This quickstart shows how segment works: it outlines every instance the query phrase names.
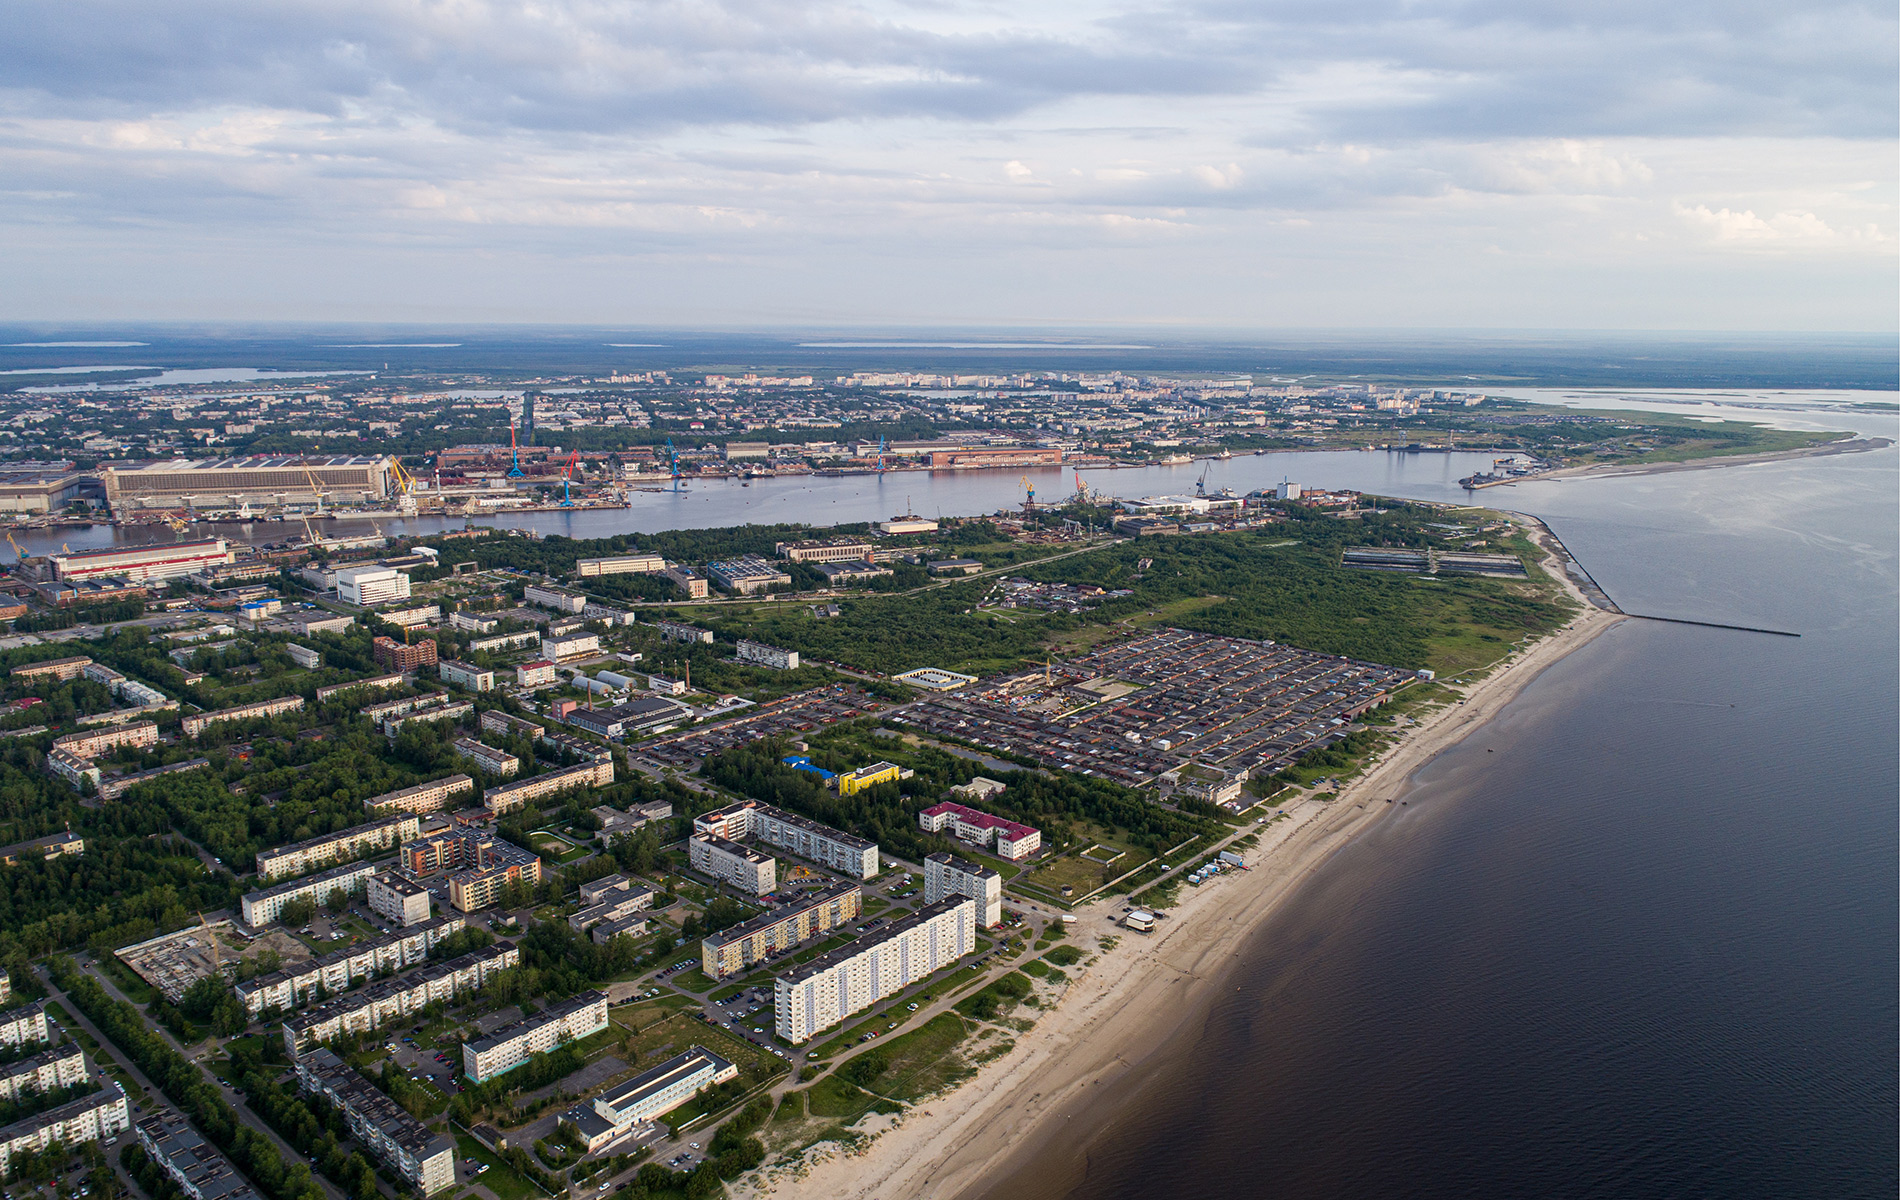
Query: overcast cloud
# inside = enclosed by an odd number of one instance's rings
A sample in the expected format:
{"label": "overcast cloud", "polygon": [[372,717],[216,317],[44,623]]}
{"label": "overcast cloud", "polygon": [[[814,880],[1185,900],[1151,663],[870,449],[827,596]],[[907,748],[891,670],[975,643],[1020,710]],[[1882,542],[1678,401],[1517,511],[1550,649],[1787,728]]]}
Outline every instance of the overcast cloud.
{"label": "overcast cloud", "polygon": [[14,318],[229,317],[750,322],[1126,322],[1237,326],[1447,325],[1884,330],[1896,322],[1896,19],[1888,4],[1375,2],[1100,4],[903,3],[256,2],[28,0],[10,5],[0,49],[0,315]]}

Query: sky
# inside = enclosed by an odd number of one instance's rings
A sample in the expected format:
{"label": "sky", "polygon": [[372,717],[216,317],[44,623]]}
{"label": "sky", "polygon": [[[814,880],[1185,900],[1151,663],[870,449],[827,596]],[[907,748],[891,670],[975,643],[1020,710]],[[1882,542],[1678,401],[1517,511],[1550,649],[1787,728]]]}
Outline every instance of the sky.
{"label": "sky", "polygon": [[0,50],[0,320],[367,320],[742,325],[1888,331],[1900,324],[1900,26],[1893,3],[1732,0],[1292,0],[1123,3],[545,0],[10,0]]}

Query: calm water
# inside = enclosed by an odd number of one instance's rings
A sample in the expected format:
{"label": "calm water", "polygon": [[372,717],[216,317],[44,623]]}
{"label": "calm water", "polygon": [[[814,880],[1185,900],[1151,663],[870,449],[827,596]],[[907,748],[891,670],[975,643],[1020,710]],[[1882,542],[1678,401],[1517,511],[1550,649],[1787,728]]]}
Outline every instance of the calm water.
{"label": "calm water", "polygon": [[1611,593],[1633,610],[1800,630],[1799,640],[1628,621],[1544,674],[1498,720],[1419,774],[1400,813],[1332,859],[1258,934],[1234,970],[1234,989],[1133,1086],[1079,1115],[1068,1137],[990,1194],[1015,1200],[1112,1200],[1169,1197],[1892,1197],[1896,1191],[1896,1019],[1900,662],[1896,510],[1900,456],[1891,451],[1827,460],[1509,489],[1486,499],[1544,515]]}

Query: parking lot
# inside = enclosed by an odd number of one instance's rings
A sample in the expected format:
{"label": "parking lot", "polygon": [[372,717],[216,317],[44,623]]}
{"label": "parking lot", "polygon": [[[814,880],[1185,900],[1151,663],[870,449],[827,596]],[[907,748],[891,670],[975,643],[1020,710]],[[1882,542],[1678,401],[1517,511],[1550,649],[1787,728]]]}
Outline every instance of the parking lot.
{"label": "parking lot", "polygon": [[762,738],[780,734],[808,732],[825,725],[874,712],[886,705],[862,690],[845,684],[813,689],[758,706],[736,719],[635,745],[638,754],[675,768],[690,766],[709,755]]}

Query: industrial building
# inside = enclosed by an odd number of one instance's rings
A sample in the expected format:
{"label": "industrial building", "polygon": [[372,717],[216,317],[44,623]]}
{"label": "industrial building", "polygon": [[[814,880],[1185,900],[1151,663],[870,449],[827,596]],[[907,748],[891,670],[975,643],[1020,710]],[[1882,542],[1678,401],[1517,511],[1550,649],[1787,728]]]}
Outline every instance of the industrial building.
{"label": "industrial building", "polygon": [[183,578],[204,569],[233,562],[235,558],[224,539],[215,539],[133,548],[118,548],[57,553],[48,556],[54,579],[64,582],[80,582],[97,578],[119,578],[137,582]]}
{"label": "industrial building", "polygon": [[752,837],[859,879],[870,879],[878,873],[878,849],[876,843],[843,832],[781,809],[748,799],[694,818],[694,834],[718,837],[737,842]]}
{"label": "industrial building", "polygon": [[382,810],[399,811],[417,814],[440,811],[452,797],[474,789],[474,780],[466,774],[456,774],[440,779],[364,799],[365,808],[372,811]]}
{"label": "industrial building", "polygon": [[788,587],[792,585],[792,577],[769,560],[757,555],[746,555],[734,559],[710,562],[707,567],[708,576],[725,589],[740,595],[750,595],[766,591],[773,587]]}
{"label": "industrial building", "polygon": [[454,1140],[445,1134],[432,1133],[387,1095],[327,1049],[319,1049],[297,1060],[297,1075],[301,1091],[323,1096],[342,1112],[353,1137],[425,1197],[456,1184]]}
{"label": "industrial building", "polygon": [[466,1076],[477,1083],[486,1082],[520,1065],[536,1054],[547,1053],[566,1041],[576,1041],[608,1028],[608,996],[603,992],[590,990],[549,1006],[538,1014],[505,1026],[483,1037],[464,1043],[462,1048],[463,1068]]}
{"label": "industrial building", "polygon": [[257,872],[260,879],[267,882],[288,878],[333,863],[361,856],[366,851],[388,850],[419,835],[419,818],[411,812],[376,820],[274,849],[259,852],[256,856]]}
{"label": "industrial building", "polygon": [[465,918],[458,914],[445,914],[412,927],[320,956],[295,962],[281,970],[235,983],[234,990],[252,1019],[259,1019],[265,1011],[290,1012],[319,994],[338,995],[366,981],[399,972],[427,961],[429,951],[445,938],[466,928]]}
{"label": "industrial building", "polygon": [[104,471],[107,502],[115,515],[123,517],[139,509],[238,508],[245,506],[376,505],[390,498],[394,459],[388,456],[263,456],[108,465]]}
{"label": "industrial building", "polygon": [[629,573],[658,574],[666,568],[666,561],[660,554],[633,554],[611,557],[578,559],[576,563],[576,577],[587,578]]}
{"label": "industrial building", "polygon": [[341,602],[362,607],[367,607],[410,598],[412,594],[410,576],[392,568],[376,566],[339,569],[335,574],[335,586],[338,598]]}
{"label": "industrial building", "polygon": [[389,872],[372,875],[367,885],[367,903],[371,910],[401,927],[408,927],[429,921],[431,916],[431,900],[427,889],[405,877]]}
{"label": "industrial building", "polygon": [[871,562],[874,552],[874,546],[868,541],[846,540],[810,540],[777,543],[775,548],[777,555],[791,562],[808,563],[834,563],[858,560]]}
{"label": "industrial building", "polygon": [[614,765],[610,755],[600,759],[488,789],[484,794],[484,805],[498,815],[504,815],[530,801],[572,789],[604,787],[613,784],[615,777]]}
{"label": "industrial building", "polygon": [[893,575],[894,571],[890,568],[867,562],[853,560],[849,561],[818,563],[811,564],[813,569],[823,576],[828,586],[837,586],[863,582]]}
{"label": "industrial building", "polygon": [[861,915],[862,891],[857,884],[839,884],[710,935],[702,940],[701,963],[705,975],[717,980],[741,973],[826,931],[839,928]]}
{"label": "industrial building", "polygon": [[70,462],[35,465],[21,464],[0,469],[0,513],[45,514],[62,511],[76,501],[93,501],[101,498],[99,482],[94,476],[74,472]]}
{"label": "industrial building", "polygon": [[186,717],[181,722],[182,733],[187,737],[195,739],[206,729],[213,725],[225,722],[263,718],[303,710],[305,702],[300,694],[222,709]]}
{"label": "industrial building", "polygon": [[696,835],[688,843],[690,865],[694,870],[725,882],[744,894],[755,897],[769,894],[776,886],[776,862],[772,858],[720,837],[708,835]]}
{"label": "industrial building", "polygon": [[886,521],[877,522],[875,527],[877,531],[888,536],[903,536],[938,532],[940,522],[912,515],[892,517]]}
{"label": "industrial building", "polygon": [[505,940],[458,957],[376,982],[333,998],[304,1013],[287,1019],[282,1026],[286,1054],[293,1060],[314,1047],[342,1035],[369,1031],[412,1014],[432,1003],[466,995],[486,985],[496,973],[519,965],[521,955],[515,943]]}
{"label": "industrial building", "polygon": [[690,566],[670,563],[661,575],[671,581],[683,593],[689,598],[696,599],[708,598],[709,593],[709,581]]}
{"label": "industrial building", "polygon": [[611,740],[620,738],[631,733],[666,727],[691,718],[692,710],[685,705],[656,695],[632,699],[608,709],[582,709],[574,712],[566,719],[569,725]]}
{"label": "industrial building", "polygon": [[926,903],[933,903],[954,896],[968,897],[978,903],[978,923],[985,928],[996,927],[1002,921],[1002,876],[993,869],[941,852],[926,856],[924,867],[924,898]]}
{"label": "industrial building", "polygon": [[994,845],[997,856],[1014,861],[1030,856],[1040,849],[1041,832],[1036,828],[1002,818],[953,802],[943,802],[919,812],[919,824],[925,831],[936,833],[948,832],[959,840],[980,846]]}
{"label": "industrial building", "polygon": [[741,638],[737,645],[737,657],[739,661],[753,665],[782,670],[796,670],[800,664],[799,652],[788,650]]}
{"label": "industrial building", "polygon": [[775,985],[776,1032],[787,1041],[797,1045],[974,951],[978,905],[968,897],[957,896],[928,904],[878,931],[780,976]]}
{"label": "industrial building", "polygon": [[457,755],[469,761],[487,774],[501,778],[508,778],[518,774],[520,767],[520,760],[512,754],[490,747],[474,738],[462,737],[453,740],[452,747]]}
{"label": "industrial building", "polygon": [[422,667],[436,664],[438,660],[438,648],[434,639],[425,639],[414,644],[403,644],[385,636],[378,636],[372,640],[372,660],[387,670],[401,673],[412,672]]}
{"label": "industrial building", "polygon": [[248,893],[241,900],[242,921],[254,929],[278,920],[284,906],[294,900],[308,899],[321,907],[337,895],[354,895],[365,888],[374,868],[366,863],[352,863],[302,879],[296,879],[268,888]]}

